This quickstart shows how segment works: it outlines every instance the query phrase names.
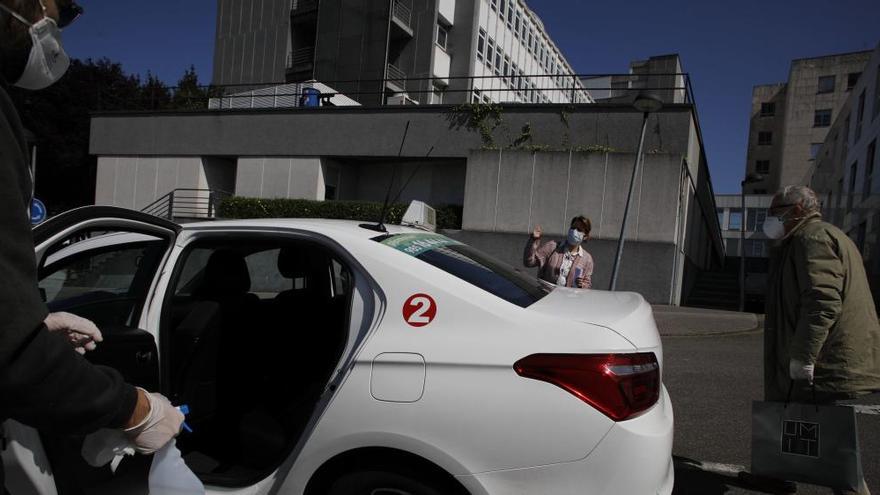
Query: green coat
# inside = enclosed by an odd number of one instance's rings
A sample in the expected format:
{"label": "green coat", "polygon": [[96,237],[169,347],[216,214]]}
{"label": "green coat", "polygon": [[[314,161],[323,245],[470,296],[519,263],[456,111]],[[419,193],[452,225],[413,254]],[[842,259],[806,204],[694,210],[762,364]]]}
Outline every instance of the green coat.
{"label": "green coat", "polygon": [[[805,363],[815,363],[815,387],[818,400],[850,398],[880,389],[880,326],[860,253],[849,237],[836,227],[817,218],[807,219],[790,234],[773,253],[769,275],[765,326],[765,399],[770,400],[785,400],[791,383],[789,376],[789,362],[792,357]],[[810,399],[805,380],[796,384],[794,398],[799,400]]]}

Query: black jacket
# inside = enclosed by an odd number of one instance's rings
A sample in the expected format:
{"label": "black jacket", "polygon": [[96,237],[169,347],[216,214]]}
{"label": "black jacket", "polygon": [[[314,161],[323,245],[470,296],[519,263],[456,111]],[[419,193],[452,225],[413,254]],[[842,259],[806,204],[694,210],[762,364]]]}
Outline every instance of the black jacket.
{"label": "black jacket", "polygon": [[43,323],[48,311],[38,292],[34,249],[28,211],[32,188],[27,150],[20,119],[4,87],[0,82],[0,418],[10,418],[42,430],[57,433],[86,433],[102,427],[118,427],[123,425],[133,412],[136,401],[136,390],[124,382],[120,374],[112,369],[92,365],[75,352],[63,336],[49,333]]}

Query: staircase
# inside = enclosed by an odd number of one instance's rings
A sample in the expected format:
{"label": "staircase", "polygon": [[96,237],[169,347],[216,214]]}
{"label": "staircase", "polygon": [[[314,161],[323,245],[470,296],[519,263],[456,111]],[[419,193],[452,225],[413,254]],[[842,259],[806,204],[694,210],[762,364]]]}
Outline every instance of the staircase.
{"label": "staircase", "polygon": [[685,306],[736,311],[739,307],[739,286],[738,273],[734,271],[719,271],[715,272],[704,272],[699,275],[696,283],[686,301]]}
{"label": "staircase", "polygon": [[219,204],[224,198],[231,196],[228,192],[218,190],[204,189],[179,188],[169,192],[141,210],[146,213],[176,221],[186,221],[210,219],[215,218]]}

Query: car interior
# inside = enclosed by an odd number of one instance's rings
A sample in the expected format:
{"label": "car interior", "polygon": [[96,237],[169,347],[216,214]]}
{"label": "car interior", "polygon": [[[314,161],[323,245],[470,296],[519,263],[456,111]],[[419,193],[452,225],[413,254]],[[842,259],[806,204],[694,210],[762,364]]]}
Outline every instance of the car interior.
{"label": "car interior", "polygon": [[225,486],[251,482],[277,467],[295,445],[339,360],[346,341],[352,280],[349,270],[320,245],[306,242],[293,243],[209,241],[190,247],[182,264],[163,312],[163,334],[170,338],[161,344],[171,358],[165,362],[172,403],[189,405],[188,423],[194,432],[182,434],[177,442],[189,467],[203,479]]}
{"label": "car interior", "polygon": [[[176,405],[188,405],[187,423],[193,432],[182,432],[176,442],[188,466],[206,483],[222,486],[247,486],[270,474],[293,451],[328,383],[347,343],[353,280],[350,269],[327,248],[315,242],[268,238],[208,239],[194,242],[181,254],[163,302],[159,343],[146,331],[136,328],[147,292],[167,246],[167,239],[138,239],[134,242],[101,242],[108,234],[87,237],[69,256],[64,250],[83,239],[65,240],[40,270],[40,287],[51,311],[67,311],[92,319],[104,333],[105,341],[85,356],[93,362],[117,368],[128,382],[158,391],[161,370],[161,391]],[[60,494],[114,493],[123,472],[145,479],[150,462],[142,456],[124,460],[114,474],[109,467],[93,468],[85,464],[80,453],[83,437],[42,434]],[[160,371],[157,356],[160,349],[163,357]]]}

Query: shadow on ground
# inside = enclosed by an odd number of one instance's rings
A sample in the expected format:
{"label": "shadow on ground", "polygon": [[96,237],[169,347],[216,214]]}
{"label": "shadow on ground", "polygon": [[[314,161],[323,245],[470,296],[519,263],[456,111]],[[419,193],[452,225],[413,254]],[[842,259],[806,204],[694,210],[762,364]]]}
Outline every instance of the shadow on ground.
{"label": "shadow on ground", "polygon": [[747,472],[720,471],[708,468],[698,461],[682,457],[674,456],[675,482],[673,495],[718,495],[734,493],[734,488],[738,494],[744,490],[756,493],[781,494],[789,494],[794,486],[787,486],[783,483],[776,484],[773,480],[758,480],[752,477]]}

